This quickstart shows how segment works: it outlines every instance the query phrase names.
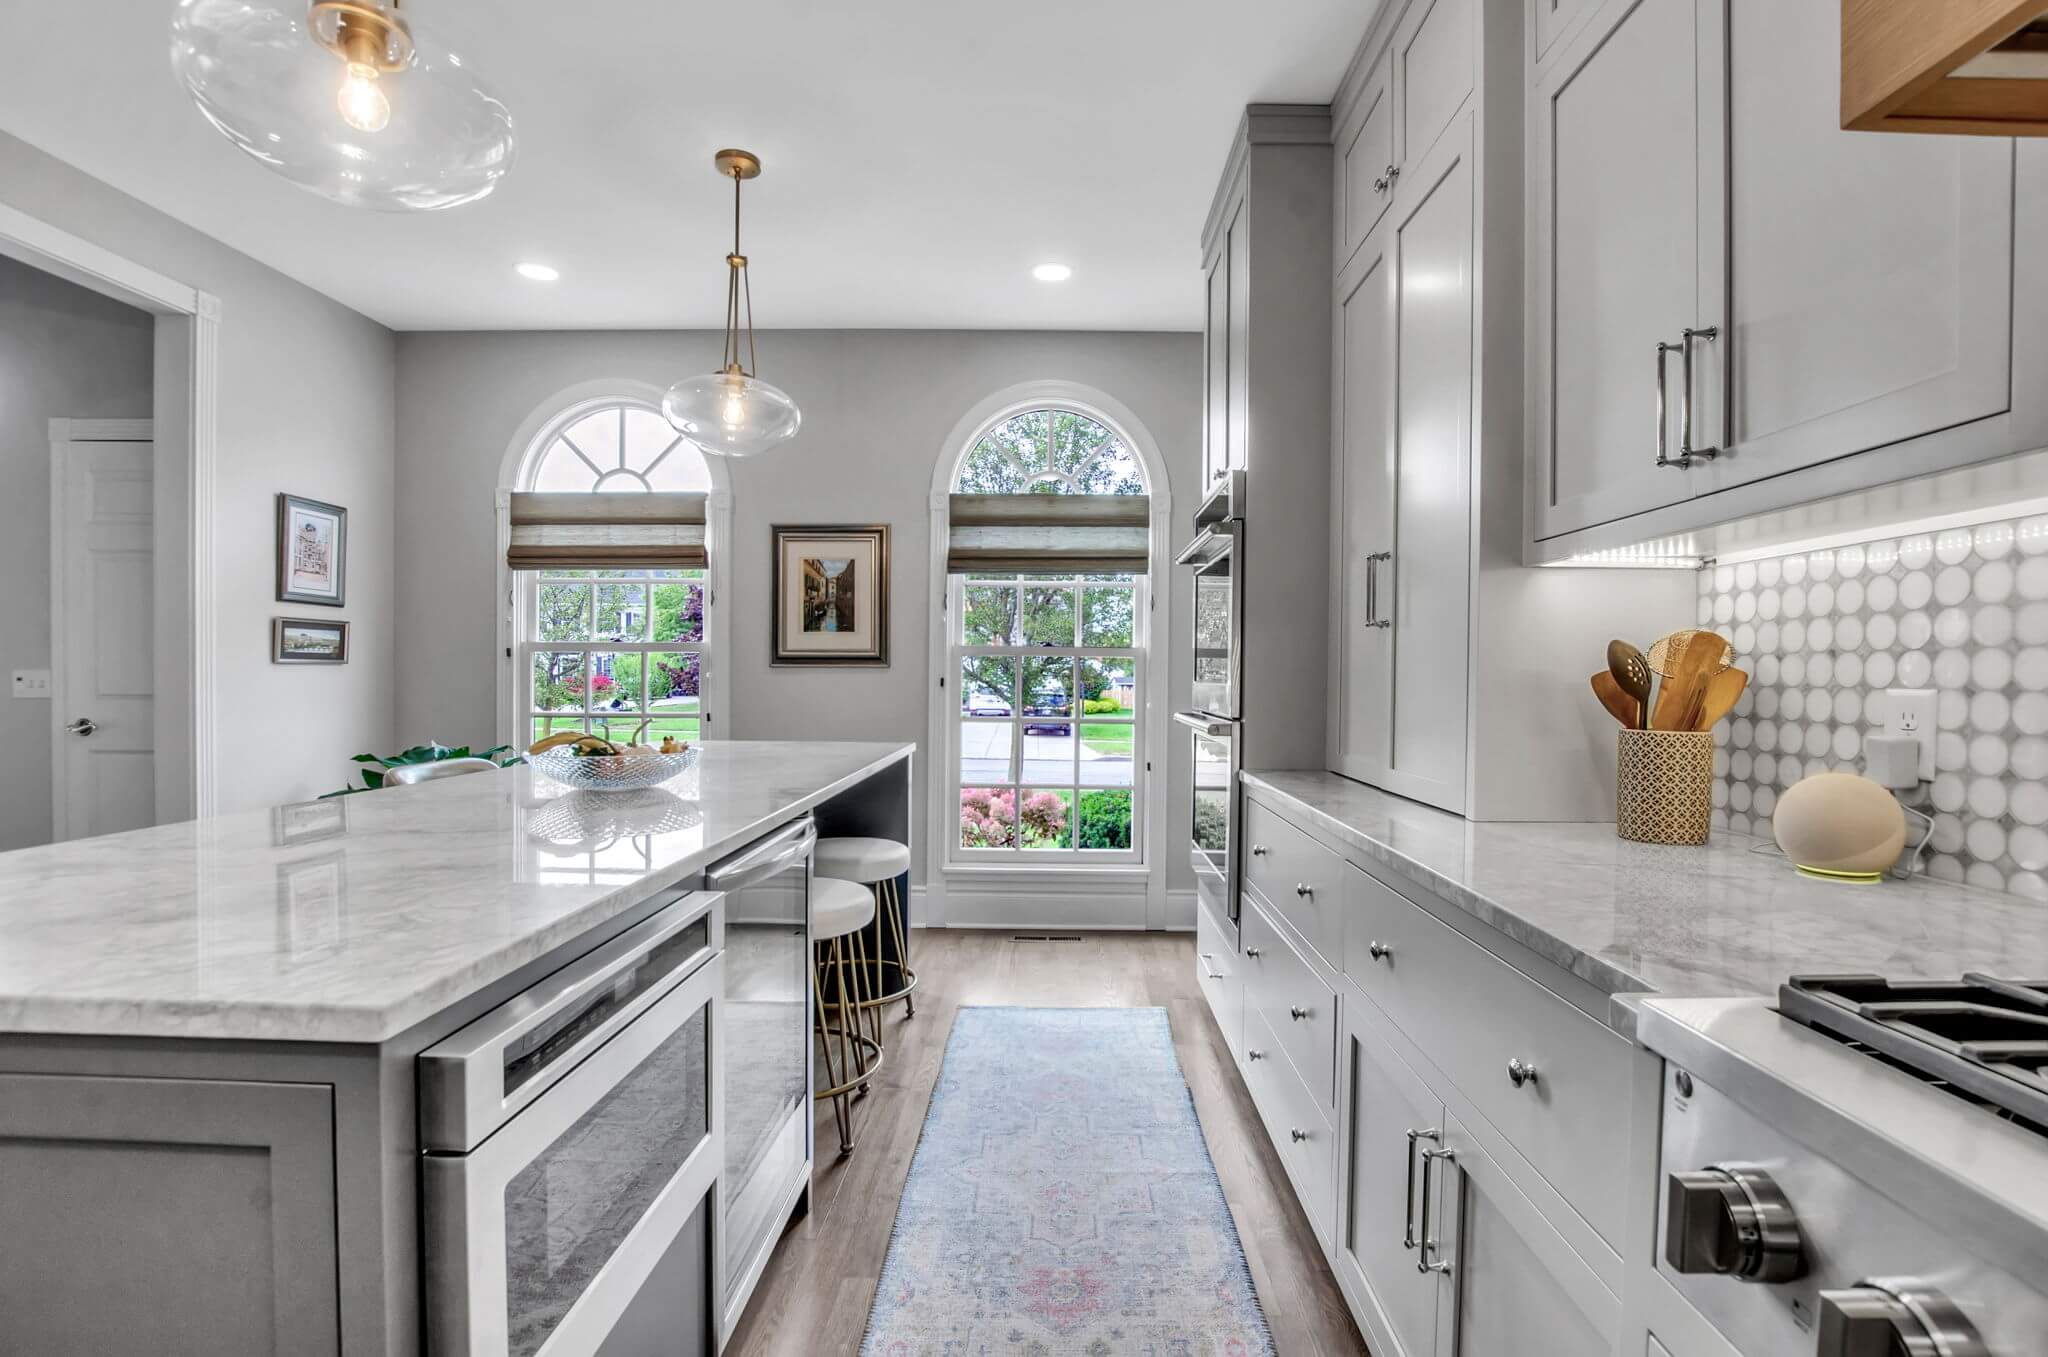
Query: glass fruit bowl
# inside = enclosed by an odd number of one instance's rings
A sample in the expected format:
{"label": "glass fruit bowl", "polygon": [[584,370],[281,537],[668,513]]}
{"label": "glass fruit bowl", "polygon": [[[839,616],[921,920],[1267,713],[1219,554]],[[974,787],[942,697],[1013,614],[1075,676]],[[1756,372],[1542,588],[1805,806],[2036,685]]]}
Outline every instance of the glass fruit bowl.
{"label": "glass fruit bowl", "polygon": [[579,755],[564,745],[529,756],[529,765],[551,780],[576,789],[601,792],[634,791],[659,785],[696,765],[700,751],[694,746],[679,753],[631,752],[612,754]]}

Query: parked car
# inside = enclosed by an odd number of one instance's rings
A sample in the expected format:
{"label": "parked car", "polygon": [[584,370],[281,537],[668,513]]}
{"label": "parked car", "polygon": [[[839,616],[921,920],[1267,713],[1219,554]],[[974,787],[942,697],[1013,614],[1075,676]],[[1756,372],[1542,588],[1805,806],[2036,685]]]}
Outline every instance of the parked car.
{"label": "parked car", "polygon": [[1035,693],[1024,709],[1025,720],[1023,734],[1065,737],[1073,734],[1071,721],[1031,721],[1031,717],[1069,717],[1073,711],[1071,700],[1063,688],[1046,688]]}
{"label": "parked car", "polygon": [[969,695],[966,701],[964,714],[970,717],[1007,717],[1012,714],[1009,704],[994,694],[983,692],[978,692]]}

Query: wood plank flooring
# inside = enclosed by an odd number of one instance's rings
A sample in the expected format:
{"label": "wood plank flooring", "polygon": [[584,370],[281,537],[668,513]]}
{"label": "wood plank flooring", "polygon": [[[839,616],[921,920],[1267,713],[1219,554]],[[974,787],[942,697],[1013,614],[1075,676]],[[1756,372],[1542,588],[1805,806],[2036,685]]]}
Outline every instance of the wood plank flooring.
{"label": "wood plank flooring", "polygon": [[895,1007],[886,1019],[887,1060],[870,1096],[859,1104],[855,1153],[840,1161],[829,1109],[820,1106],[812,1210],[786,1232],[730,1345],[727,1357],[807,1357],[858,1352],[901,1195],[957,1008],[963,1005],[1167,1007],[1175,1046],[1280,1355],[1357,1357],[1365,1348],[1197,986],[1190,934],[1090,933],[1070,942],[1018,942],[1005,932],[923,929],[911,942],[920,982],[914,1019]]}

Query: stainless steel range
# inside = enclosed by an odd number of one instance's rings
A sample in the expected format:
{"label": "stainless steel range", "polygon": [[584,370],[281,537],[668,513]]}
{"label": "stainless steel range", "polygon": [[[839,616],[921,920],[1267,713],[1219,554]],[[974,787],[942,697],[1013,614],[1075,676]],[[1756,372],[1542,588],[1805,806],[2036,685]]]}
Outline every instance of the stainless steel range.
{"label": "stainless steel range", "polygon": [[1895,982],[1859,975],[1795,977],[1769,999],[1649,999],[1640,1005],[1638,1038],[1665,1059],[1657,1272],[1707,1324],[1697,1329],[1681,1310],[1655,1338],[1674,1357],[1779,1357],[2039,1357],[2048,1352],[2048,983],[1970,975],[1957,982]]}

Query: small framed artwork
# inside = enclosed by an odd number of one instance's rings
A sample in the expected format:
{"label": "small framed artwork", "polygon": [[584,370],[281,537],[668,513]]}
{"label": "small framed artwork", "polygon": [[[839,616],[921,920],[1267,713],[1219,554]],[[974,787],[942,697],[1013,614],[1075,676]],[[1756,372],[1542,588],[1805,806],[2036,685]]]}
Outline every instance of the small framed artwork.
{"label": "small framed artwork", "polygon": [[347,664],[350,625],[347,621],[291,618],[274,618],[273,623],[273,663]]}
{"label": "small framed artwork", "polygon": [[322,840],[345,836],[348,829],[348,803],[346,798],[332,797],[283,805],[272,808],[272,840],[276,847],[292,847]]}
{"label": "small framed artwork", "polygon": [[888,666],[889,529],[887,525],[810,527],[775,525],[773,529],[773,586],[772,665]]}
{"label": "small framed artwork", "polygon": [[347,509],[289,494],[277,495],[277,601],[339,607],[345,604]]}
{"label": "small framed artwork", "polygon": [[346,941],[344,904],[347,894],[346,850],[336,850],[321,856],[281,863],[275,868],[276,918],[275,932],[282,952],[290,962],[300,962],[333,952]]}

